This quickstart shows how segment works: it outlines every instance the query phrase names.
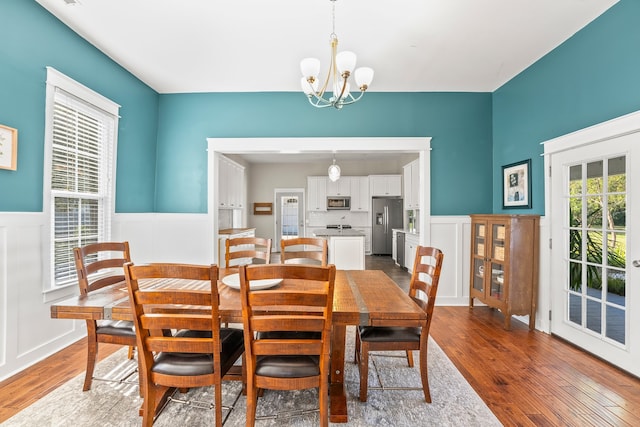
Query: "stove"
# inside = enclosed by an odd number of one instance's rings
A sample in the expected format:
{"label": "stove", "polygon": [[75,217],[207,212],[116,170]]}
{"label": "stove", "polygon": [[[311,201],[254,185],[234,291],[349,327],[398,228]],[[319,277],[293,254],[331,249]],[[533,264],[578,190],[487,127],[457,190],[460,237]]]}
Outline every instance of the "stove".
{"label": "stove", "polygon": [[334,224],[325,225],[327,229],[350,229],[353,227],[350,225],[342,225]]}

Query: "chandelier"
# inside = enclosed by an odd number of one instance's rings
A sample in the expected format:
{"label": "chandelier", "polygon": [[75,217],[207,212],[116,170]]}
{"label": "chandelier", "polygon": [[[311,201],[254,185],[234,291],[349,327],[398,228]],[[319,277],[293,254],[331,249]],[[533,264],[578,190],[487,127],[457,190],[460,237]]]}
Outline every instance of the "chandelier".
{"label": "chandelier", "polygon": [[329,179],[333,182],[337,181],[340,178],[341,174],[341,170],[339,166],[336,163],[335,154],[333,158],[333,163],[329,166],[328,171],[328,175]]}
{"label": "chandelier", "polygon": [[[302,73],[301,84],[303,92],[307,95],[309,102],[314,106],[318,108],[332,107],[339,109],[346,105],[354,103],[361,99],[373,79],[374,71],[368,67],[362,67],[354,70],[356,62],[356,54],[349,51],[337,52],[338,39],[335,33],[335,0],[330,0],[332,4],[332,32],[330,36],[331,54],[329,70],[323,85],[320,89],[318,78],[320,68],[320,61],[315,58],[306,58],[301,61],[300,65]],[[360,93],[356,98],[352,95],[350,89],[350,84],[348,80],[352,73],[355,75],[355,81]],[[331,90],[332,94],[326,93],[327,89]]]}

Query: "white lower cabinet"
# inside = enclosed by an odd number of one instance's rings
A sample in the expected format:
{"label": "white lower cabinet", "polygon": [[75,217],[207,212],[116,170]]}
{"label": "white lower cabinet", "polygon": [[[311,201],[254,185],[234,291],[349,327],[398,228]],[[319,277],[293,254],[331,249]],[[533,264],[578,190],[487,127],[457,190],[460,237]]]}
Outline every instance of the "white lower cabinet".
{"label": "white lower cabinet", "polygon": [[364,249],[365,247],[365,255],[371,255],[371,227],[365,227],[361,228],[354,228],[354,230],[362,232],[365,236]]}
{"label": "white lower cabinet", "polygon": [[335,264],[337,269],[344,270],[365,270],[364,236],[344,236],[342,237],[329,237],[328,247],[329,264]]}
{"label": "white lower cabinet", "polygon": [[409,273],[412,273],[414,263],[416,254],[417,247],[419,244],[419,235],[417,234],[405,233],[405,265]]}

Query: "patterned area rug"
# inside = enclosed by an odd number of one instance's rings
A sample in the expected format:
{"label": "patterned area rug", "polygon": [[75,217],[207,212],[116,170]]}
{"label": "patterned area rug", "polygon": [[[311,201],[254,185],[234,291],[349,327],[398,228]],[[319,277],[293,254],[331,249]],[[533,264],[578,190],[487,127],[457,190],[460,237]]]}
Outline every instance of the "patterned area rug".
{"label": "patterned area rug", "polygon": [[[500,423],[435,342],[431,338],[429,344],[429,378],[433,404],[426,404],[422,391],[369,390],[367,403],[359,402],[359,379],[357,367],[353,362],[353,328],[349,327],[348,334],[345,373],[349,422],[344,426],[500,426]],[[91,391],[82,392],[83,373],[5,422],[5,426],[137,426],[142,423],[138,413],[141,403],[136,384],[95,381]],[[263,397],[259,398],[257,426],[317,426],[319,421],[317,409],[317,390],[286,392],[265,390]],[[184,394],[177,393],[156,420],[154,426],[214,426],[214,414],[208,405],[213,401],[212,388],[199,388]],[[419,367],[409,368],[404,358],[373,356],[369,371],[369,386],[380,386],[380,379],[385,387],[403,386],[420,387]],[[236,382],[224,382],[223,417],[225,426],[245,426],[246,399],[241,393],[241,384]],[[123,373],[135,368],[135,363],[126,359],[126,348],[98,364],[95,375],[99,377],[120,378]],[[414,355],[417,365],[417,351]],[[189,402],[184,404],[176,400]]]}

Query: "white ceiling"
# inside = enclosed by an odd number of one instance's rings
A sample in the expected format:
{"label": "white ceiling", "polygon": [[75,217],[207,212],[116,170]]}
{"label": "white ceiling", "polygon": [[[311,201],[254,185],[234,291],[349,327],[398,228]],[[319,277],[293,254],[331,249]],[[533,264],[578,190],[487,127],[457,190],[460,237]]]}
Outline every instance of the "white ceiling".
{"label": "white ceiling", "polygon": [[[326,70],[329,53],[329,37],[331,30],[331,0],[35,0],[91,43],[159,93],[300,91],[299,60],[311,56],[319,58]],[[613,5],[616,0],[336,0],[336,33],[340,40],[339,50],[351,50],[358,54],[358,65],[374,67],[375,75],[370,91],[381,92],[465,91],[476,92],[492,92],[560,44]]]}

